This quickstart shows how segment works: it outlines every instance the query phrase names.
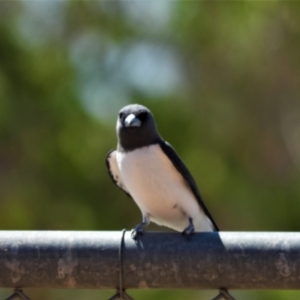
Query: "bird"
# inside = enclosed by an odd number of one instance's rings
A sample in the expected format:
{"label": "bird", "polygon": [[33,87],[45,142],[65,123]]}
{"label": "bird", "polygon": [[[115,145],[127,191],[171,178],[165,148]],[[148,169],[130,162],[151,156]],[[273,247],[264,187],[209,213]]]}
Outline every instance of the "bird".
{"label": "bird", "polygon": [[[106,159],[106,166],[110,177],[117,186],[136,202],[142,213],[142,222],[136,225],[130,234],[135,241],[143,232],[145,227],[151,222],[171,228],[177,231],[181,231],[183,235],[189,236],[196,232],[217,232],[219,229],[204,203],[194,179],[186,166],[172,146],[161,137],[157,129],[154,117],[150,110],[144,106],[137,104],[132,104],[124,107],[119,111],[116,128],[118,140],[117,148],[108,152]],[[226,288],[220,288],[220,293],[215,299],[223,298],[234,300]]]}
{"label": "bird", "polygon": [[131,104],[124,107],[119,111],[116,128],[118,140],[117,148],[109,152],[106,157],[106,165],[110,179],[124,192],[135,201],[142,214],[142,222],[136,225],[130,234],[135,241],[143,233],[146,226],[151,222],[168,227],[188,237],[195,232],[213,232],[219,230],[203,201],[195,181],[187,167],[172,146],[162,138],[158,131],[154,117],[148,108],[139,104]]}

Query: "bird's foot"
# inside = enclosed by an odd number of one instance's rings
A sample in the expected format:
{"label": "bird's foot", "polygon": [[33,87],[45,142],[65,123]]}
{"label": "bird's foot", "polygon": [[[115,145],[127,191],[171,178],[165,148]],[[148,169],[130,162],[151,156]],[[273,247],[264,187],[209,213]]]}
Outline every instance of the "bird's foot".
{"label": "bird's foot", "polygon": [[135,240],[139,239],[138,238],[138,236],[143,235],[144,229],[144,224],[142,223],[138,224],[131,232],[131,237]]}
{"label": "bird's foot", "polygon": [[188,237],[192,235],[194,232],[195,230],[191,216],[189,219],[189,224],[184,230],[182,233],[182,235]]}
{"label": "bird's foot", "polygon": [[149,218],[146,216],[143,217],[143,222],[137,225],[136,226],[132,231],[131,233],[131,237],[135,240],[139,239],[138,238],[138,236],[143,235],[144,229],[149,223]]}

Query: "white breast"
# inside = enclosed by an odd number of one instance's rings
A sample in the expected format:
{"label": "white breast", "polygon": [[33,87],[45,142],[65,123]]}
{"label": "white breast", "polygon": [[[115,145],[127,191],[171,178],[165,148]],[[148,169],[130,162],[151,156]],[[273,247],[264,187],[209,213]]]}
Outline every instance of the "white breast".
{"label": "white breast", "polygon": [[117,152],[117,161],[120,172],[127,189],[141,210],[144,215],[148,215],[151,221],[174,229],[182,232],[189,225],[189,216],[193,219],[194,226],[196,231],[212,231],[212,225],[201,209],[197,201],[181,174],[176,170],[172,163],[163,152],[158,144],[146,147],[125,153]]}

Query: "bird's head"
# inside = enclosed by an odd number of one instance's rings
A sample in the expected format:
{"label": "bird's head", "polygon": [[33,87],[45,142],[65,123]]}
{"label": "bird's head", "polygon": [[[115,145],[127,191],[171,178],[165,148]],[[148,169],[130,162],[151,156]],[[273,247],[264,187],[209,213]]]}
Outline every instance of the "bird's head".
{"label": "bird's head", "polygon": [[133,105],[128,105],[122,108],[119,113],[117,123],[117,132],[119,143],[119,147],[124,150],[127,151],[133,150],[144,146],[148,146],[157,142],[161,139],[157,130],[154,118],[150,110],[144,106],[137,104],[131,104]]}

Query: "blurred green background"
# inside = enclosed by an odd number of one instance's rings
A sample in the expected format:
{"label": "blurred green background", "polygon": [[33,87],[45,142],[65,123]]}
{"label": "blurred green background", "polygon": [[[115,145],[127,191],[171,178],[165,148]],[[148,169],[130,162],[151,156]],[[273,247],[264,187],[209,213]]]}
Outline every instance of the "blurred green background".
{"label": "blurred green background", "polygon": [[[119,108],[130,103],[139,103],[148,106],[154,114],[162,136],[174,146],[190,169],[196,180],[208,207],[220,228],[227,231],[299,231],[300,191],[300,8],[299,2],[273,1],[79,1],[2,1],[0,5],[0,191],[0,229],[31,230],[113,230],[130,229],[141,220],[141,214],[135,204],[113,185],[107,174],[104,161],[106,153],[116,146],[115,122]],[[25,290],[32,299],[107,299],[114,291],[33,290]],[[137,299],[211,299],[217,291],[171,291],[144,290],[128,292]],[[236,299],[294,299],[300,297],[300,291],[232,291]],[[0,289],[0,300],[12,294],[10,289]],[[151,225],[150,229],[165,230]]]}

